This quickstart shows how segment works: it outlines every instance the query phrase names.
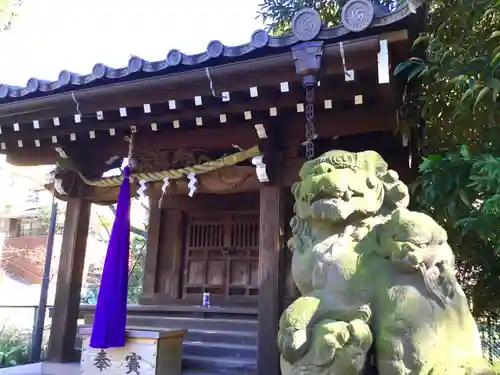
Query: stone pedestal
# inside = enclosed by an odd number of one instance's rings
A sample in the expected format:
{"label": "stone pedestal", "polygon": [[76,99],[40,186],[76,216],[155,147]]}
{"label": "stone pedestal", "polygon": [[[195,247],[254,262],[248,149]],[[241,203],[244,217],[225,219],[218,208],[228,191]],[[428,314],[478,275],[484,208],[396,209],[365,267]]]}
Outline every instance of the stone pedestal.
{"label": "stone pedestal", "polygon": [[187,330],[166,330],[158,331],[126,330],[126,345],[120,348],[98,349],[89,347],[90,342],[91,328],[81,328],[80,333],[83,342],[81,362],[80,367],[82,375],[96,375],[100,374],[127,375],[181,375],[182,343]]}

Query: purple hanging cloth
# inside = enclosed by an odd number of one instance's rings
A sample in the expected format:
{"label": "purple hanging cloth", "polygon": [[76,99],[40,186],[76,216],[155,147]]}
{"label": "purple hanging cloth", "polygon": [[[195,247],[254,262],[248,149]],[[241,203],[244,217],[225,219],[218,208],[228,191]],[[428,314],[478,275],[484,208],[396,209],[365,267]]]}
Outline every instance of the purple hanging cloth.
{"label": "purple hanging cloth", "polygon": [[129,179],[130,170],[127,165],[124,169],[124,178],[120,187],[115,218],[112,229],[105,260],[96,308],[90,344],[92,348],[106,349],[112,347],[123,347],[125,343],[126,315],[128,286],[130,231],[130,183]]}

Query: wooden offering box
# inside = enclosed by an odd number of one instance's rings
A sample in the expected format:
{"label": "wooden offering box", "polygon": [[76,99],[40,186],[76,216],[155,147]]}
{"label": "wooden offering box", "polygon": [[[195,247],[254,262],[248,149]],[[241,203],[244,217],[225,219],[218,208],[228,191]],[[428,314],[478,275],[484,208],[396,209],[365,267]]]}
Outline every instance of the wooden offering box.
{"label": "wooden offering box", "polygon": [[89,347],[91,332],[91,327],[86,327],[79,330],[83,342],[80,369],[82,375],[112,374],[117,375],[181,375],[182,343],[187,331],[178,329],[157,331],[137,330],[126,330],[126,345],[120,348],[98,349]]}

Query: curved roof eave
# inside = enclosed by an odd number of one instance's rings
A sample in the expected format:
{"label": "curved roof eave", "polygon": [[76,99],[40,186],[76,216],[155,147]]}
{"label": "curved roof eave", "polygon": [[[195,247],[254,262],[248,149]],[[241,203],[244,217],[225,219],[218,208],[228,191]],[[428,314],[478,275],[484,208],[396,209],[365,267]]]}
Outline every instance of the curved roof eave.
{"label": "curved roof eave", "polygon": [[[42,97],[64,92],[98,88],[112,84],[124,83],[152,77],[186,72],[202,68],[223,65],[234,62],[250,61],[257,58],[266,57],[289,51],[290,47],[302,41],[293,32],[279,37],[272,36],[265,30],[260,29],[253,32],[249,43],[233,46],[225,46],[219,40],[211,41],[208,45],[206,51],[197,54],[187,55],[176,49],[171,50],[164,60],[150,62],[136,56],[131,57],[125,67],[115,69],[100,63],[95,64],[91,73],[79,75],[66,70],[62,71],[56,81],[47,81],[36,78],[29,79],[25,87],[17,87],[6,84],[0,84],[0,106],[8,106],[9,103]],[[380,13],[374,17],[368,28],[360,32],[351,31],[345,23],[329,28],[322,28],[314,39],[328,44],[351,39],[360,36],[374,35],[396,27],[403,28],[407,19],[411,17],[421,5],[412,4],[417,0],[408,0],[391,12]]]}

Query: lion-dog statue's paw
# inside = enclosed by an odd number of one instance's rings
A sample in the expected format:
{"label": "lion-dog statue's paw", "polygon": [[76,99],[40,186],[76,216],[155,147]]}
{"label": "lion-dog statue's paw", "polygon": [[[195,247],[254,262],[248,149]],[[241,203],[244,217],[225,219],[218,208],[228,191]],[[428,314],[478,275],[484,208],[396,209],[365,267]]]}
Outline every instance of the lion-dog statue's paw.
{"label": "lion-dog statue's paw", "polygon": [[305,296],[299,298],[290,305],[283,313],[280,319],[277,344],[281,354],[286,361],[292,364],[298,361],[306,354],[309,349],[311,341],[311,326],[314,318],[318,311],[321,301],[319,298],[312,296]]}
{"label": "lion-dog statue's paw", "polygon": [[[365,363],[367,353],[372,344],[372,334],[367,323],[360,319],[353,320],[349,323],[330,319],[321,319],[314,321],[313,314],[308,314],[312,318],[307,325],[303,321],[293,329],[289,329],[284,325],[280,326],[278,343],[282,356],[282,371],[283,375],[307,374],[314,369],[315,374],[319,373],[327,375],[356,375],[361,373]],[[293,319],[282,317],[281,323],[293,321],[298,324],[297,316],[300,314],[293,314]],[[314,305],[309,298],[303,301],[303,306],[308,302],[309,307]],[[306,317],[307,314],[301,316]]]}
{"label": "lion-dog statue's paw", "polygon": [[347,327],[349,334],[349,338],[342,348],[337,348],[329,365],[330,369],[329,374],[356,375],[362,373],[366,360],[367,354],[372,344],[373,340],[371,331],[368,325],[361,320],[354,320],[349,323]]}
{"label": "lion-dog statue's paw", "polygon": [[356,320],[349,323],[338,321],[324,320],[317,323],[311,330],[311,337],[309,349],[305,355],[299,360],[292,364],[288,362],[282,356],[282,371],[283,375],[313,374],[336,375],[358,375],[362,373],[366,360],[367,353],[372,343],[372,335],[369,326],[364,322],[360,320]]}

